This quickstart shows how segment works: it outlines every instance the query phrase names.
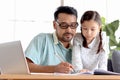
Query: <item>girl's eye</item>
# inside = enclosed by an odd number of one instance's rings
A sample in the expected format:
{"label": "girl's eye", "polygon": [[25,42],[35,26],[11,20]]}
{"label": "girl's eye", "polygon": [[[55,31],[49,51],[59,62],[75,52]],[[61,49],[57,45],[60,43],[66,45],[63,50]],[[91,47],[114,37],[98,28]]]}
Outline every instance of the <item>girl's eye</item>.
{"label": "girl's eye", "polygon": [[90,29],[93,31],[94,31],[94,29]]}
{"label": "girl's eye", "polygon": [[90,29],[93,31],[95,31],[95,29]]}
{"label": "girl's eye", "polygon": [[87,30],[87,28],[82,28],[85,30]]}

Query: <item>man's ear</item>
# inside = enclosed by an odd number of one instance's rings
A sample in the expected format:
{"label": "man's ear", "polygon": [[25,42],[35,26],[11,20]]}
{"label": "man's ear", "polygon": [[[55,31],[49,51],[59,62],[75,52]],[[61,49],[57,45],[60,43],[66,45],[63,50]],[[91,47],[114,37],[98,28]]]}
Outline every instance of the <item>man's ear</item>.
{"label": "man's ear", "polygon": [[53,26],[55,30],[57,26],[56,25],[56,21],[53,21]]}

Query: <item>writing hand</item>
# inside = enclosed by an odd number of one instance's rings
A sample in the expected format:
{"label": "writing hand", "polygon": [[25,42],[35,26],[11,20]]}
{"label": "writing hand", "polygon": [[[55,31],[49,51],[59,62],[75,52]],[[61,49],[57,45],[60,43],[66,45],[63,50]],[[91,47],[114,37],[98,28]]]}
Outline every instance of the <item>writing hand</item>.
{"label": "writing hand", "polygon": [[55,70],[55,72],[66,73],[70,73],[73,69],[71,68],[73,68],[71,64],[67,62],[61,62],[60,64],[56,65]]}

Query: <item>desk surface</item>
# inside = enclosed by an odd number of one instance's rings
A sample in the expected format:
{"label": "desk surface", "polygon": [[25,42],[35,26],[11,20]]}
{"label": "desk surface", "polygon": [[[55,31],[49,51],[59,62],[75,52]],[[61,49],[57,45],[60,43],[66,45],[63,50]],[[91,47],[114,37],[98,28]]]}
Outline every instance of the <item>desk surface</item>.
{"label": "desk surface", "polygon": [[20,74],[2,74],[4,75],[0,75],[0,79],[16,80],[44,80],[42,79],[47,80],[120,80],[120,76],[116,75],[60,75],[46,74],[27,74],[29,75],[25,74],[26,75]]}

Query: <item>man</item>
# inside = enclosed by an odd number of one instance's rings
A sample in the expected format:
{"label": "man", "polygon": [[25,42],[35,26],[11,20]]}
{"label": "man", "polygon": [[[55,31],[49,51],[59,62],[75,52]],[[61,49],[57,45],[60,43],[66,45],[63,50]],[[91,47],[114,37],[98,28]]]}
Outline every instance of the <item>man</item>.
{"label": "man", "polygon": [[68,73],[72,70],[71,59],[71,55],[72,51],[71,50],[71,46],[70,42],[76,33],[76,29],[78,25],[77,20],[77,11],[73,7],[65,6],[59,6],[54,14],[54,17],[53,26],[55,30],[55,32],[53,34],[49,33],[42,33],[36,36],[30,43],[28,47],[25,52],[29,68],[31,72],[47,72],[51,73],[55,72]]}

